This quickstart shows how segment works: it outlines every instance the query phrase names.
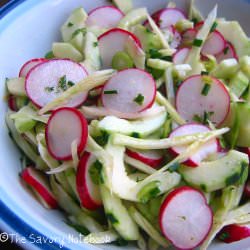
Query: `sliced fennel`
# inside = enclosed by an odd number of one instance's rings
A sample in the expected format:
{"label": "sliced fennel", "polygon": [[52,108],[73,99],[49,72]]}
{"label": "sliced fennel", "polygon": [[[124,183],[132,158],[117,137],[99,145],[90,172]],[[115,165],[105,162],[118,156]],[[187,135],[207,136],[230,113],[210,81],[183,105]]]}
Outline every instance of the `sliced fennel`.
{"label": "sliced fennel", "polygon": [[123,12],[126,13],[132,10],[133,8],[133,0],[125,0],[127,1],[121,0],[113,0],[114,4]]}
{"label": "sliced fennel", "polygon": [[9,93],[17,96],[26,97],[27,95],[25,89],[25,78],[23,78],[19,77],[19,78],[6,79],[7,88]]}

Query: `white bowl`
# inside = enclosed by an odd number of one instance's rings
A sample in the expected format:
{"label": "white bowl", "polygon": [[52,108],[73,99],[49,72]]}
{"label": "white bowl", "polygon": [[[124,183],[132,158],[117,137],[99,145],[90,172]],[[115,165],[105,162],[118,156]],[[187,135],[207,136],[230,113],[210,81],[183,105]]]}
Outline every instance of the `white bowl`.
{"label": "white bowl", "polygon": [[[15,242],[21,244],[24,249],[72,249],[76,250],[85,249],[100,249],[95,246],[84,245],[72,241],[73,235],[79,239],[78,234],[64,223],[63,215],[57,211],[49,211],[43,208],[21,185],[18,176],[20,169],[20,155],[16,147],[10,139],[4,121],[4,117],[6,110],[6,104],[2,101],[0,104],[1,127],[0,132],[0,143],[1,147],[0,166],[0,227],[8,233],[13,233],[16,235],[8,236]],[[30,58],[41,57],[51,49],[51,45],[53,41],[59,41],[60,37],[59,28],[69,14],[73,9],[82,5],[88,11],[95,7],[106,4],[104,0],[29,0],[12,0],[9,5],[0,10],[0,68],[1,96],[4,96],[4,85],[5,77],[13,77],[17,76],[20,66]],[[219,15],[231,19],[239,20],[246,31],[250,34],[250,18],[249,14],[250,8],[250,1],[242,0],[225,0],[221,1],[213,0],[197,0],[199,6],[203,11],[208,12],[217,1],[219,4]],[[215,243],[208,249],[225,250],[243,250],[250,249],[250,239],[228,245],[220,243]],[[146,5],[151,12],[160,8],[166,5],[166,0],[134,0],[137,6],[141,6]],[[107,246],[101,246],[101,249],[122,249],[109,245]],[[183,5],[187,4],[188,0],[178,1]],[[137,249],[132,246],[125,249]],[[51,238],[51,242],[47,241]]]}

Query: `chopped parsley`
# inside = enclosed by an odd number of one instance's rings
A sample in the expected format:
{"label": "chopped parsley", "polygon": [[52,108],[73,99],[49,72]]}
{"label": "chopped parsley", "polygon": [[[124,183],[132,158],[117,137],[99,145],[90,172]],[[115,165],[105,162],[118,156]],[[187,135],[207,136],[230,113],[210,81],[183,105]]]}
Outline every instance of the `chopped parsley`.
{"label": "chopped parsley", "polygon": [[141,105],[139,106],[143,105],[144,100],[144,96],[142,94],[138,94],[134,99],[133,101],[139,105]]}
{"label": "chopped parsley", "polygon": [[201,93],[203,96],[207,96],[211,88],[211,84],[205,83],[203,88],[201,92]]}
{"label": "chopped parsley", "polygon": [[199,39],[195,39],[193,42],[193,46],[197,47],[201,47],[202,43],[203,45],[203,40]]}
{"label": "chopped parsley", "polygon": [[67,89],[67,80],[66,75],[65,75],[61,77],[58,82],[58,89],[60,89],[64,91],[68,90]]}
{"label": "chopped parsley", "polygon": [[67,27],[72,27],[74,24],[71,22],[70,21],[67,25]]}
{"label": "chopped parsley", "polygon": [[45,59],[51,59],[55,58],[55,56],[52,51],[49,51],[47,54],[46,52]]}
{"label": "chopped parsley", "polygon": [[207,75],[209,75],[209,72],[205,71],[202,71],[201,74],[202,76]]}
{"label": "chopped parsley", "polygon": [[130,136],[134,138],[140,138],[140,134],[137,132],[133,132]]}
{"label": "chopped parsley", "polygon": [[104,146],[108,143],[109,137],[110,136],[108,132],[104,131],[101,131],[101,134],[95,137],[94,138],[95,140],[100,146]]}
{"label": "chopped parsley", "polygon": [[211,33],[217,28],[218,24],[217,22],[214,22],[210,30]]}
{"label": "chopped parsley", "polygon": [[199,22],[197,18],[193,18],[192,21],[194,24],[195,25]]}
{"label": "chopped parsley", "polygon": [[95,47],[99,46],[98,45],[98,42],[94,42],[93,45]]}
{"label": "chopped parsley", "polygon": [[155,59],[160,59],[166,61],[172,62],[173,60],[172,56],[164,56],[156,49],[151,49],[150,48],[149,53],[150,58]]}
{"label": "chopped parsley", "polygon": [[84,36],[86,33],[86,28],[82,28],[75,30],[72,35],[72,39],[73,38],[79,34],[82,33]]}
{"label": "chopped parsley", "polygon": [[108,95],[113,94],[118,94],[118,91],[116,90],[106,90],[108,91],[104,91],[104,94]]}
{"label": "chopped parsley", "polygon": [[45,87],[45,91],[47,92],[51,92],[54,91],[54,87]]}
{"label": "chopped parsley", "polygon": [[71,81],[67,81],[69,82],[67,83],[68,87],[71,87],[75,85],[75,83]]}
{"label": "chopped parsley", "polygon": [[203,115],[202,116],[198,115],[199,114],[194,115],[193,120],[197,122],[201,123],[205,125],[208,124],[208,120],[210,120],[211,116],[215,113],[212,111],[208,111],[210,112],[204,111]]}
{"label": "chopped parsley", "polygon": [[102,164],[100,161],[96,160],[90,167],[89,170],[89,174],[94,184],[98,185],[100,183],[104,183],[104,180],[102,174],[103,165]]}

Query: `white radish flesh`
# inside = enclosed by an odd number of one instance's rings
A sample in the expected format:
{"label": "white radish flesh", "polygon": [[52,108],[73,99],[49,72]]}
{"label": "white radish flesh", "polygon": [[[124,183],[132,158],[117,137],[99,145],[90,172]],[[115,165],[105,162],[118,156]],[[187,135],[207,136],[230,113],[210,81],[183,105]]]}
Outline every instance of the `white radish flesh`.
{"label": "white radish flesh", "polygon": [[86,21],[86,25],[89,27],[96,27],[105,29],[109,29],[117,27],[120,21],[124,16],[124,15],[119,9],[112,6],[103,6],[95,9],[90,12]]}
{"label": "white radish flesh", "polygon": [[117,52],[125,51],[125,46],[129,38],[131,38],[141,49],[141,44],[138,38],[133,34],[125,30],[119,28],[115,28],[108,31],[103,34],[98,38],[99,44],[100,54],[102,62],[102,68],[111,68],[112,60],[114,56]]}
{"label": "white radish flesh", "polygon": [[34,59],[30,60],[24,64],[21,68],[19,73],[19,77],[26,77],[30,70],[39,64],[48,60],[43,58],[37,58],[39,59]]}
{"label": "white radish flesh", "polygon": [[195,39],[197,34],[197,30],[193,28],[189,29],[183,32],[182,35],[182,44],[185,46],[192,46],[193,42]]}
{"label": "white radish flesh", "polygon": [[158,168],[163,161],[163,156],[160,151],[154,150],[136,150],[127,149],[126,151],[126,155],[147,165],[153,168]]}
{"label": "white radish flesh", "polygon": [[[183,82],[180,86],[177,92],[176,99],[176,107],[178,111],[182,118],[189,122],[193,121],[196,116],[203,118],[206,113],[210,115],[209,117],[210,121],[211,121],[217,125],[221,124],[225,119],[230,110],[230,96],[228,91],[225,87],[222,82],[215,78],[206,76],[196,75],[190,77]],[[206,92],[205,88],[207,87]]]}
{"label": "white radish flesh", "polygon": [[32,167],[27,167],[22,171],[21,176],[21,177],[25,183],[29,185],[35,192],[35,193],[40,196],[38,197],[43,200],[43,204],[48,208],[54,209],[58,207],[57,201],[56,200],[51,190],[50,191],[49,183],[44,174],[38,170],[37,170]]}
{"label": "white radish flesh", "polygon": [[[47,104],[52,101],[59,96],[63,92],[74,84],[76,84],[87,76],[86,70],[79,64],[68,59],[55,59],[43,62],[31,69],[26,78],[25,86],[26,92],[29,97],[34,104],[39,107],[43,107]],[[74,107],[78,106],[84,102],[87,97],[87,93],[82,93],[78,94],[63,106]]]}
{"label": "white radish flesh", "polygon": [[202,48],[201,53],[204,55],[217,55],[224,51],[224,50],[226,46],[226,42],[224,37],[223,36],[219,31],[216,30],[212,32],[208,37]]}
{"label": "white radish flesh", "polygon": [[160,211],[160,225],[162,232],[167,239],[178,249],[193,249],[199,246],[203,242],[210,231],[212,226],[213,220],[213,215],[211,210],[207,203],[206,199],[203,194],[196,190],[192,188],[188,187],[180,187],[171,192],[166,198],[161,206]]}
{"label": "white radish flesh", "polygon": [[226,44],[225,48],[222,52],[217,55],[216,56],[217,62],[219,63],[224,60],[234,58],[237,60],[238,60],[238,57],[236,51],[234,47],[230,42],[226,42]]}
{"label": "white radish flesh", "polygon": [[[201,161],[205,159],[210,155],[217,153],[219,150],[219,144],[217,140],[216,139],[212,139],[212,140],[206,143],[195,153],[189,159],[184,162],[184,164],[191,167],[195,167],[199,165]],[[203,125],[192,123],[190,124],[186,124],[177,128],[171,133],[169,137],[172,138],[180,136],[188,135],[205,132],[209,132],[210,130],[209,128]],[[170,149],[170,152],[174,154],[174,155],[178,155],[185,151],[187,149],[188,145],[184,146],[174,147]]]}
{"label": "white radish flesh", "polygon": [[149,108],[153,105],[155,99],[156,91],[156,84],[154,80],[150,74],[145,71],[138,69],[127,69],[119,72],[108,81],[105,85],[103,89],[102,96],[102,102],[104,106],[109,109],[125,113],[135,113],[143,111]]}
{"label": "white radish flesh", "polygon": [[186,19],[186,16],[180,9],[176,8],[165,8],[153,14],[152,17],[155,21],[158,26],[162,29],[163,28],[167,28],[173,26],[179,21],[183,19]]}
{"label": "white radish flesh", "polygon": [[179,50],[173,55],[173,63],[176,64],[184,64],[185,61],[188,56],[189,53],[191,49],[189,48],[183,48]]}
{"label": "white radish flesh", "polygon": [[51,156],[58,160],[72,160],[71,149],[72,144],[75,140],[77,144],[78,153],[81,153],[84,149],[86,145],[88,133],[88,125],[86,120],[82,114],[77,109],[71,108],[61,108],[54,111],[51,116],[46,127],[46,141],[48,148],[49,152]]}
{"label": "white radish flesh", "polygon": [[85,152],[82,157],[78,166],[77,174],[76,178],[76,182],[78,194],[80,198],[81,204],[84,208],[91,210],[95,210],[99,208],[102,204],[98,183],[95,183],[96,180],[93,181],[93,180],[90,173],[93,171],[92,173],[97,173],[98,175],[98,171],[97,169],[93,170],[92,169],[97,160],[95,156],[94,155],[87,152]]}
{"label": "white radish flesh", "polygon": [[171,38],[169,42],[170,48],[173,49],[177,49],[175,48],[179,47],[180,44],[182,39],[181,34],[172,26],[169,28],[168,29],[171,34]]}

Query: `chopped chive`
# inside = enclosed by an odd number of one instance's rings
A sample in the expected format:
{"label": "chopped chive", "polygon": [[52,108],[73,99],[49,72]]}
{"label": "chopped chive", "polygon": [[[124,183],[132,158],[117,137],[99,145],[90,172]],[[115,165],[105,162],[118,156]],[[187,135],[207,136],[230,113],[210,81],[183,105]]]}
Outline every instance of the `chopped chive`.
{"label": "chopped chive", "polygon": [[72,35],[72,39],[73,38],[79,34],[79,33],[83,33],[84,36],[86,33],[86,28],[81,28],[76,30],[75,30]]}
{"label": "chopped chive", "polygon": [[202,71],[201,74],[202,76],[207,75],[209,75],[209,72],[205,71]]}
{"label": "chopped chive", "polygon": [[45,91],[48,92],[52,92],[54,89],[54,87],[45,87]]}
{"label": "chopped chive", "polygon": [[214,22],[210,30],[211,33],[217,28],[218,24],[217,22]]}
{"label": "chopped chive", "polygon": [[99,46],[98,45],[98,42],[94,42],[93,45],[95,47]]}
{"label": "chopped chive", "polygon": [[201,93],[203,96],[207,96],[211,88],[211,84],[205,83],[203,88],[201,92]]}
{"label": "chopped chive", "polygon": [[67,25],[67,27],[72,27],[74,24],[71,22],[70,21]]}
{"label": "chopped chive", "polygon": [[67,82],[66,75],[62,76],[59,80],[58,84],[58,88],[64,91],[67,90]]}
{"label": "chopped chive", "polygon": [[152,33],[150,29],[148,28],[146,28],[146,33]]}
{"label": "chopped chive", "polygon": [[55,57],[52,51],[49,51],[47,54],[46,52],[45,59],[51,59],[55,58]]}
{"label": "chopped chive", "polygon": [[191,20],[194,24],[195,25],[198,23],[198,19],[196,18],[194,18]]}
{"label": "chopped chive", "polygon": [[110,224],[115,224],[119,223],[118,219],[111,213],[107,213],[106,215],[107,219],[112,223]]}
{"label": "chopped chive", "polygon": [[76,84],[74,82],[70,81],[68,81],[67,85],[70,87],[74,86]]}
{"label": "chopped chive", "polygon": [[209,112],[205,111],[204,110],[203,120],[203,124],[208,124],[208,120],[209,121],[211,117],[214,113],[213,111],[207,111]]}
{"label": "chopped chive", "polygon": [[229,47],[226,47],[223,51],[223,52],[225,56],[228,52],[229,51]]}
{"label": "chopped chive", "polygon": [[202,116],[200,116],[196,114],[196,115],[193,116],[193,121],[195,121],[199,123],[202,123],[203,121],[204,120],[200,117]]}
{"label": "chopped chive", "polygon": [[138,94],[134,99],[133,101],[137,103],[138,105],[142,105],[144,101],[144,96],[142,94]]}
{"label": "chopped chive", "polygon": [[199,39],[195,39],[193,42],[193,46],[197,47],[201,47],[202,43],[203,45],[203,40]]}
{"label": "chopped chive", "polygon": [[130,136],[134,138],[140,138],[140,134],[137,132],[133,132]]}
{"label": "chopped chive", "polygon": [[171,56],[165,56],[160,59],[170,62],[174,61],[173,60],[173,57]]}
{"label": "chopped chive", "polygon": [[108,90],[103,92],[105,93],[103,94],[118,94],[118,91],[116,90]]}

